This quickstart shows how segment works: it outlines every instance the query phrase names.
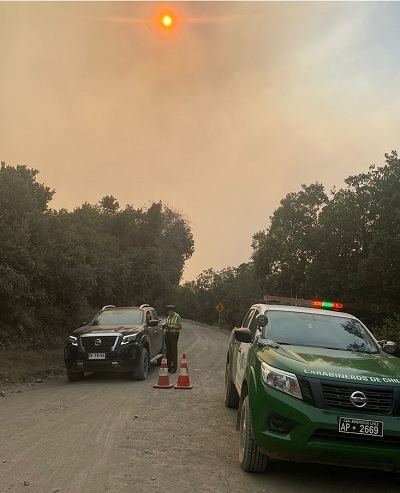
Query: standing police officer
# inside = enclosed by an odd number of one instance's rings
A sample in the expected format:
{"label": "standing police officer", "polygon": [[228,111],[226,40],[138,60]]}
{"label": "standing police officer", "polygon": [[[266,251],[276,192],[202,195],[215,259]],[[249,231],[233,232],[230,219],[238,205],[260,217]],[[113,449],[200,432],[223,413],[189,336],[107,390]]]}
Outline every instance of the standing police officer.
{"label": "standing police officer", "polygon": [[166,346],[167,362],[170,373],[176,373],[178,365],[178,341],[180,332],[182,325],[180,314],[176,313],[174,305],[166,305],[167,311],[167,317],[165,326],[166,328]]}

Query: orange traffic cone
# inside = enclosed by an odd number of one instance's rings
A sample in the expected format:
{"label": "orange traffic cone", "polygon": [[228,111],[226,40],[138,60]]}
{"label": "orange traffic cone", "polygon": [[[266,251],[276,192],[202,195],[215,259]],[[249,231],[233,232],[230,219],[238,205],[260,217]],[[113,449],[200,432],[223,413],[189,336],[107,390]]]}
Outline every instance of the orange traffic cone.
{"label": "orange traffic cone", "polygon": [[169,380],[167,362],[166,354],[163,354],[160,368],[159,373],[157,384],[153,385],[154,389],[155,388],[169,389],[173,387],[173,384],[169,384]]}
{"label": "orange traffic cone", "polygon": [[186,358],[186,354],[183,354],[182,357],[180,369],[177,384],[173,387],[176,389],[192,389],[193,386],[190,384],[189,377],[188,368]]}

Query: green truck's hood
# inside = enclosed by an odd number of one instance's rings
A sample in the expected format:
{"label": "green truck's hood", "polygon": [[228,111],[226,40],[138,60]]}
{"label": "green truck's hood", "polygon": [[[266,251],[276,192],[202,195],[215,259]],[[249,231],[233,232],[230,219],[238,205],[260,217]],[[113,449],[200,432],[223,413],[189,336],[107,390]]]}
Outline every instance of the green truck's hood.
{"label": "green truck's hood", "polygon": [[258,349],[258,356],[269,365],[295,374],[299,376],[346,382],[371,383],[379,385],[400,385],[400,359],[385,353],[371,354],[357,352],[334,350],[319,348],[285,345],[278,348],[266,347]]}

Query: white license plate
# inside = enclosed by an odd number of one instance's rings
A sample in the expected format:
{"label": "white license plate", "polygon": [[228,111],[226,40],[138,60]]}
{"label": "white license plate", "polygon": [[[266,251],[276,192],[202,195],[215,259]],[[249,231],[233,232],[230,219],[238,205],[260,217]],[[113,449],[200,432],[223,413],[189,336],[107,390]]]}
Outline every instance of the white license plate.
{"label": "white license plate", "polygon": [[366,420],[362,419],[339,417],[339,433],[348,433],[353,434],[374,436],[383,437],[383,421]]}
{"label": "white license plate", "polygon": [[88,353],[88,359],[91,360],[105,360],[106,355],[104,354],[106,353]]}

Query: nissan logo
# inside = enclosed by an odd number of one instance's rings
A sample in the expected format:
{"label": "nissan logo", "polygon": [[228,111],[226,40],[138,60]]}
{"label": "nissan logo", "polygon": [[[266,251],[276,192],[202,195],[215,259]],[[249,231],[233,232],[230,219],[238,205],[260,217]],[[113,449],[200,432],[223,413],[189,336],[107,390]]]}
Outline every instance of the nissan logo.
{"label": "nissan logo", "polygon": [[96,339],[94,343],[96,347],[97,346],[100,346],[102,342],[101,339],[97,338],[99,339]]}
{"label": "nissan logo", "polygon": [[350,399],[351,402],[355,407],[359,408],[363,408],[367,403],[367,398],[363,392],[359,391],[356,391],[351,394]]}

